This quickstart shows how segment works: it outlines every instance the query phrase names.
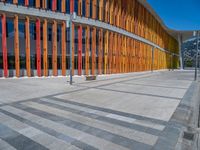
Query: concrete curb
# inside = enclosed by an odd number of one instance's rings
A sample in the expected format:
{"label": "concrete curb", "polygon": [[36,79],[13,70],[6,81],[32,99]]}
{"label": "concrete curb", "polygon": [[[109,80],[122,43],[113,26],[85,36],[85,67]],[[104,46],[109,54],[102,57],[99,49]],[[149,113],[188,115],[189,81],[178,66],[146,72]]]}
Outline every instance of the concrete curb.
{"label": "concrete curb", "polygon": [[153,149],[158,150],[162,149],[163,150],[198,150],[197,146],[198,138],[197,134],[199,111],[200,88],[200,84],[197,82],[193,82],[190,87],[187,91],[176,110],[168,123],[166,127],[162,132],[158,140]]}

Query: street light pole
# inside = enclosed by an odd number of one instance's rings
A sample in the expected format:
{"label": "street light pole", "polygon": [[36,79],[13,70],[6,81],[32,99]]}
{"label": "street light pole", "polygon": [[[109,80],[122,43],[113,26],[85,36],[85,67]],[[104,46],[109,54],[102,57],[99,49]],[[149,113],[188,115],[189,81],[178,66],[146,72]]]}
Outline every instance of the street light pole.
{"label": "street light pole", "polygon": [[197,72],[198,58],[198,49],[199,35],[199,31],[197,31],[196,34],[197,39],[196,42],[197,40],[196,47],[196,53],[195,66],[195,77],[194,79],[196,82],[197,78]]}
{"label": "street light pole", "polygon": [[74,12],[70,14],[70,18],[68,22],[67,20],[67,27],[71,28],[70,29],[70,85],[74,84],[73,83],[73,79],[72,68],[72,43],[74,39],[73,38],[72,34],[73,30],[72,31],[73,20],[77,19],[76,18],[76,13]]}

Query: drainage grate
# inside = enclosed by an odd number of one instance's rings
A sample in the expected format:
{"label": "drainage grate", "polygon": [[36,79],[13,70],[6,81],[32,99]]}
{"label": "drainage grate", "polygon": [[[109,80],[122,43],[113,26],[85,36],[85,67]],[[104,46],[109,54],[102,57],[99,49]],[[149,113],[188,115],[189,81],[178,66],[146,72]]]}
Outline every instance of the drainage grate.
{"label": "drainage grate", "polygon": [[194,133],[184,132],[183,138],[189,140],[193,141],[194,139]]}

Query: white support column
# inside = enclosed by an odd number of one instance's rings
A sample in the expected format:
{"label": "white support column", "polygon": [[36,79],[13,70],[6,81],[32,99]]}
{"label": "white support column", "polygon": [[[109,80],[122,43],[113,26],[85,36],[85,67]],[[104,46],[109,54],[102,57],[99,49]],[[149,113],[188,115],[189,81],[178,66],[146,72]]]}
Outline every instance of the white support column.
{"label": "white support column", "polygon": [[178,35],[179,49],[179,54],[180,66],[180,70],[181,70],[185,69],[183,68],[183,64],[182,51],[182,35],[180,34]]}

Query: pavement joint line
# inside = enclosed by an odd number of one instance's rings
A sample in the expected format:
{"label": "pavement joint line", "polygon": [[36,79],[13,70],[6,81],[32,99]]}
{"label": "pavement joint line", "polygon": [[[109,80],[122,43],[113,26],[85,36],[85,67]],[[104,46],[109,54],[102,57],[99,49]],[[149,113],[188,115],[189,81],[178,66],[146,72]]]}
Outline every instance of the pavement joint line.
{"label": "pavement joint line", "polygon": [[119,115],[127,117],[136,119],[141,120],[145,120],[155,123],[165,125],[167,124],[167,121],[165,121],[157,119],[141,116],[134,114],[123,112],[116,110],[100,107],[86,104],[78,102],[72,101],[67,99],[63,99],[56,97],[50,97],[51,99],[59,101],[66,103],[67,103],[79,106],[88,108],[96,110],[103,111],[110,113]]}
{"label": "pavement joint line", "polygon": [[20,104],[16,104],[18,105],[14,105],[14,107],[25,111],[36,115],[45,118],[43,117],[47,118],[52,121],[57,122],[64,125],[89,134],[103,139],[115,144],[119,145],[126,148],[132,149],[137,147],[139,149],[141,148],[149,150],[153,147],[152,146],[127,138],[110,132],[97,128],[73,121],[69,119],[64,118],[50,113],[48,112],[42,111],[34,108],[28,107],[26,106],[24,109],[24,105]]}
{"label": "pavement joint line", "polygon": [[71,91],[64,92],[53,94],[40,97],[37,97],[23,100],[15,101],[13,102],[0,104],[0,107],[4,107],[3,106],[15,104],[28,101],[32,101],[43,98],[47,98],[56,96],[66,94],[73,93],[86,90],[91,89],[89,88],[84,88],[80,89]]}
{"label": "pavement joint line", "polygon": [[59,139],[68,143],[70,143],[70,144],[82,149],[84,147],[89,149],[90,150],[97,150],[96,148],[80,141],[66,135],[56,131],[56,130],[48,128],[49,127],[45,127],[34,122],[19,116],[2,109],[0,109],[0,112],[10,117],[28,125],[39,130]]}
{"label": "pavement joint line", "polygon": [[115,125],[121,126],[127,128],[136,130],[157,136],[158,136],[161,130],[160,130],[153,128],[145,126],[140,125],[138,124],[130,123],[116,119],[107,117],[105,116],[101,116],[96,114],[84,112],[79,110],[70,108],[65,106],[61,106],[56,104],[52,104],[47,102],[43,102],[38,100],[33,102],[36,102],[34,103],[42,104],[46,105],[50,107],[60,109],[65,111],[69,111],[69,112],[78,114],[82,116],[97,120],[107,123],[109,123]]}
{"label": "pavement joint line", "polygon": [[141,95],[145,96],[158,97],[166,99],[181,100],[182,98],[173,97],[165,96],[150,94],[148,94],[136,92],[132,92],[124,91],[116,90],[105,88],[98,88],[100,87],[96,88],[97,89],[106,91],[110,91],[122,93],[130,94]]}
{"label": "pavement joint line", "polygon": [[166,88],[179,89],[187,90],[187,88],[174,87],[166,86],[161,86],[155,85],[145,84],[131,83],[123,83],[121,84],[134,85],[139,85],[144,86],[157,87]]}

